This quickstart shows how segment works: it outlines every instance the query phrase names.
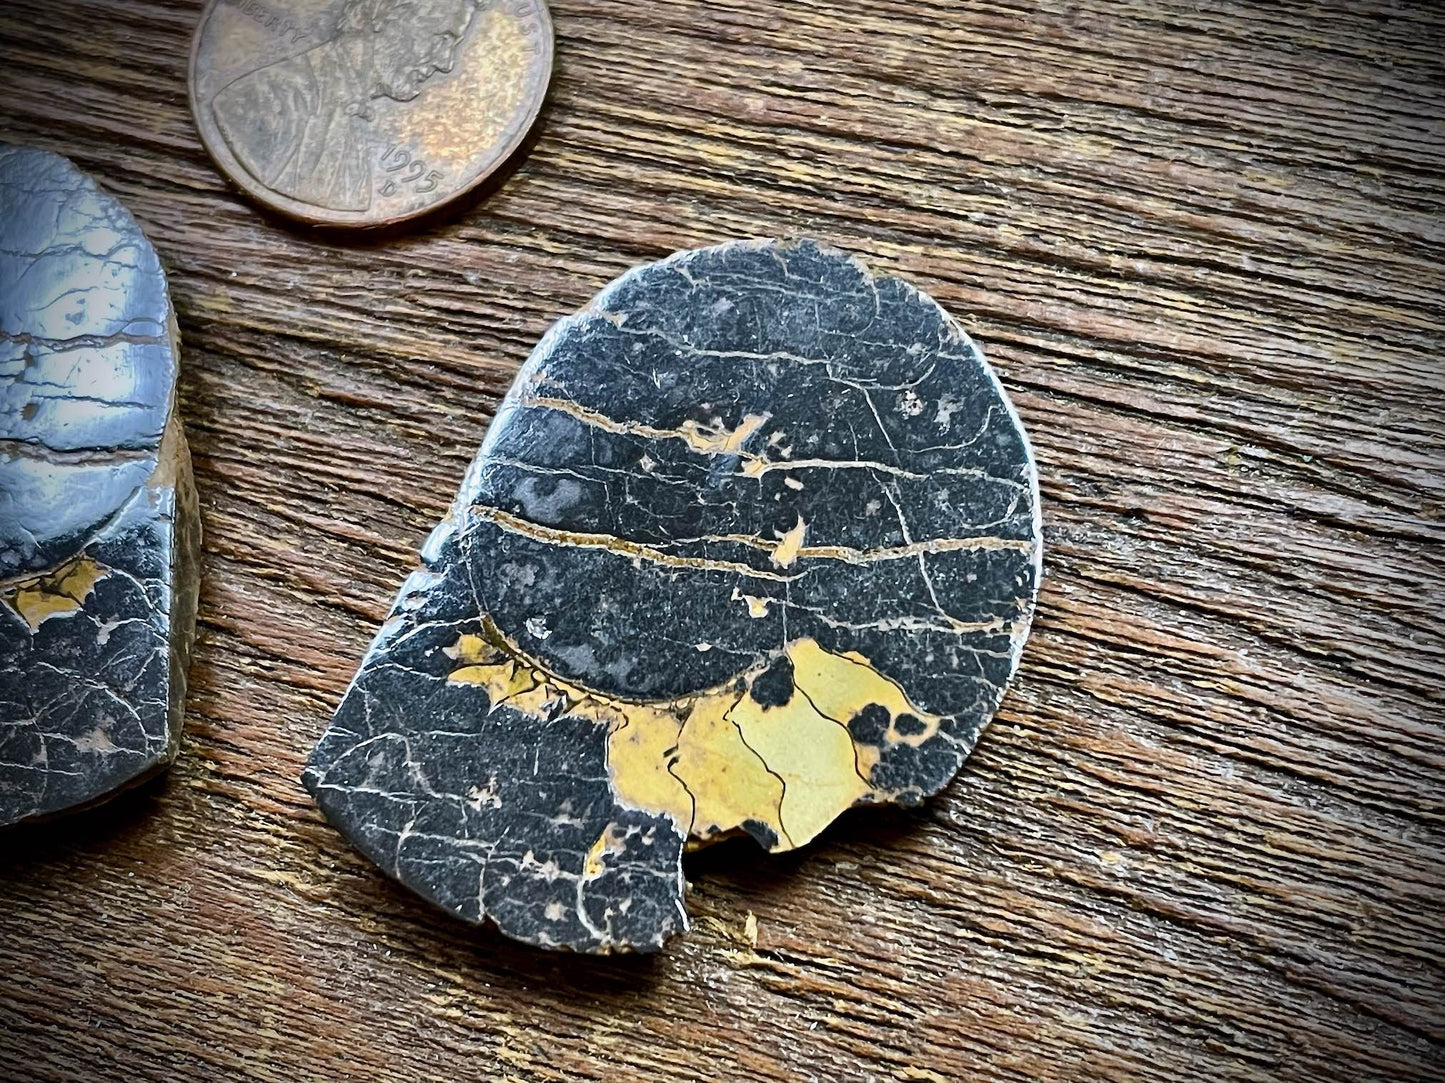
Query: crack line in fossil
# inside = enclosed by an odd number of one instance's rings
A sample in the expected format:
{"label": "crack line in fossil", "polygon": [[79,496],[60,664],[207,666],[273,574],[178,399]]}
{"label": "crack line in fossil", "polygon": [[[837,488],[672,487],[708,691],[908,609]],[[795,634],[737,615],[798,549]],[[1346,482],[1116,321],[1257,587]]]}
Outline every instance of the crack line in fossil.
{"label": "crack line in fossil", "polygon": [[[865,550],[839,545],[800,545],[792,555],[793,559],[833,559],[852,564],[866,564],[881,561],[908,559],[916,556],[956,551],[1014,551],[1027,554],[1032,550],[1032,542],[1026,539],[1011,539],[995,536],[926,539],[901,546]],[[780,543],[751,535],[729,534],[725,535],[706,535],[693,539],[680,539],[675,545],[694,541],[738,544],[775,553]]]}
{"label": "crack line in fossil", "polygon": [[[652,546],[607,534],[575,532],[539,524],[488,505],[472,505],[472,512],[480,518],[493,522],[506,531],[551,544],[603,549],[661,565],[723,572],[782,582],[793,582],[807,574],[783,575],[753,568],[740,562],[680,556]],[[1028,554],[1034,545],[1030,540],[985,536],[972,538],[927,539],[902,546],[863,550],[842,546],[802,546],[796,550],[796,559],[831,559],[857,565],[956,551],[1013,551]],[[745,535],[712,535],[697,540],[737,543],[776,553],[780,543]]]}
{"label": "crack line in fossil", "polygon": [[747,414],[736,429],[729,430],[721,426],[706,426],[688,418],[678,429],[659,428],[639,422],[619,421],[567,399],[542,396],[527,396],[519,402],[522,407],[547,409],[567,414],[590,426],[614,433],[643,436],[655,439],[674,439],[683,441],[695,451],[712,455],[743,455],[742,446],[768,419],[769,415]]}
{"label": "crack line in fossil", "polygon": [[781,582],[792,582],[801,575],[785,575],[759,570],[739,562],[682,557],[642,544],[605,534],[577,533],[538,524],[487,505],[473,505],[472,512],[480,518],[493,522],[505,531],[548,543],[583,548],[596,548],[666,566],[721,572]]}

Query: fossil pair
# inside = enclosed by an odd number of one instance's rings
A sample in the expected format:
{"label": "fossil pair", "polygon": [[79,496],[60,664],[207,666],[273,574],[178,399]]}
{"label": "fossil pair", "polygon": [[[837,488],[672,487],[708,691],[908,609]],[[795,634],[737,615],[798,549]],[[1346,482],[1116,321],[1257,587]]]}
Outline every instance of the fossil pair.
{"label": "fossil pair", "polygon": [[[930,297],[814,242],[743,241],[676,255],[629,272],[547,334],[521,369],[445,519],[430,536],[303,776],[328,818],[380,867],[441,907],[533,944],[594,952],[654,949],[687,924],[681,858],[687,846],[744,833],[772,852],[802,846],[854,804],[920,801],[951,781],[992,716],[1021,655],[1040,578],[1041,545],[1036,468],[1018,417],[974,343]],[[166,765],[176,752],[194,610],[195,501],[173,399],[176,359],[172,316],[157,258],[127,213],[60,158],[11,148],[0,152],[6,238],[0,263],[3,580],[0,633],[0,823],[39,817],[93,801]]]}

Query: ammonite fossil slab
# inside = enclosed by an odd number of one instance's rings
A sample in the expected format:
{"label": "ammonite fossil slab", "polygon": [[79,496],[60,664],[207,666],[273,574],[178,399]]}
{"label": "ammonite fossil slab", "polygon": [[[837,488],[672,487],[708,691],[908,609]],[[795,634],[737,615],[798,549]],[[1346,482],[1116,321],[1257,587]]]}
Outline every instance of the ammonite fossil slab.
{"label": "ammonite fossil slab", "polygon": [[983,357],[958,325],[926,295],[814,243],[741,242],[678,255],[627,274],[544,337],[511,388],[446,520],[436,529],[313,756],[305,778],[327,816],[380,867],[444,908],[534,944],[596,952],[653,949],[686,925],[680,861],[685,845],[744,832],[773,852],[804,845],[850,805],[918,801],[950,782],[991,717],[1020,658],[1039,582],[1041,549],[1036,471],[1022,426]]}
{"label": "ammonite fossil slab", "polygon": [[155,252],[130,214],[69,162],[53,154],[0,144],[0,826],[93,803],[169,764],[177,749],[196,599],[193,566],[198,533],[187,448],[173,407],[177,342],[165,278]]}

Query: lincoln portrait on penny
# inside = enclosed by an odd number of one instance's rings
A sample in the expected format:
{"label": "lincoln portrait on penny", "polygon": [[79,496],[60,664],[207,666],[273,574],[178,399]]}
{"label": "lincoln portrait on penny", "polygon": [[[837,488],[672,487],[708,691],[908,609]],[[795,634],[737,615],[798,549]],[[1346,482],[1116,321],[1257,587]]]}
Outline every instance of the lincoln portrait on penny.
{"label": "lincoln portrait on penny", "polygon": [[457,49],[473,19],[481,0],[346,0],[332,37],[307,51],[246,73],[214,95],[209,107],[226,144],[241,166],[271,190],[299,201],[338,211],[366,211],[371,205],[372,181],[366,128],[376,99],[384,97],[401,103],[415,99],[433,76],[453,70]]}

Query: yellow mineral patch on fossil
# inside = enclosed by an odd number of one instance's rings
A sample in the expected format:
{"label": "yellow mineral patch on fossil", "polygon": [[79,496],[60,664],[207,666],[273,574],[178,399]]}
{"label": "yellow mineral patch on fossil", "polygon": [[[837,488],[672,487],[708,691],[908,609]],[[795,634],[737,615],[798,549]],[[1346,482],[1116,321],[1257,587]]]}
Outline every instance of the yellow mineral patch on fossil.
{"label": "yellow mineral patch on fossil", "polygon": [[772,562],[778,566],[784,568],[791,566],[797,559],[802,548],[806,533],[807,526],[804,520],[799,515],[796,525],[784,534],[772,554]]}
{"label": "yellow mineral patch on fossil", "polygon": [[624,722],[610,730],[607,747],[608,768],[614,792],[619,801],[636,808],[665,813],[685,828],[694,821],[694,800],[684,783],[669,769],[677,752],[677,744],[684,722],[670,711],[642,705],[619,705]]}
{"label": "yellow mineral patch on fossil", "polygon": [[589,879],[595,878],[603,871],[604,867],[602,858],[607,849],[611,829],[610,825],[598,837],[589,849],[584,862],[584,876]]}
{"label": "yellow mineral patch on fossil", "polygon": [[767,709],[748,696],[742,697],[729,715],[747,746],[783,784],[780,817],[787,843],[774,849],[800,846],[811,840],[840,814],[872,790],[860,773],[855,746],[844,724],[821,715],[805,696],[796,694],[784,705]]}
{"label": "yellow mineral patch on fossil", "polygon": [[743,602],[746,606],[750,618],[758,619],[767,618],[772,599],[746,594],[735,588],[730,600]]}
{"label": "yellow mineral patch on fossil", "polygon": [[[462,664],[449,675],[450,681],[484,685],[493,704],[508,703],[534,714],[540,714],[548,697],[545,677],[519,659],[493,646],[480,636],[465,633],[446,653]],[[566,694],[565,690],[559,689],[550,698]]]}
{"label": "yellow mineral patch on fossil", "polygon": [[626,833],[614,824],[609,824],[599,835],[590,848],[584,860],[583,876],[587,879],[594,879],[606,871],[607,865],[604,859],[607,855],[616,855],[624,853],[626,848]]}
{"label": "yellow mineral patch on fossil", "polygon": [[690,834],[704,841],[735,832],[749,819],[765,824],[779,837],[779,848],[785,849],[792,845],[781,819],[785,782],[770,771],[767,762],[746,744],[730,713],[741,702],[737,694],[704,696],[696,702],[680,734],[674,773],[685,785],[696,801]]}
{"label": "yellow mineral patch on fossil", "polygon": [[0,598],[26,622],[32,630],[38,629],[45,620],[79,611],[97,583],[107,575],[108,570],[90,558],[81,556],[51,571],[12,585],[0,594]]}
{"label": "yellow mineral patch on fossil", "polygon": [[[835,654],[827,651],[811,639],[802,639],[789,646],[788,653],[794,667],[794,681],[823,716],[845,722],[872,703],[882,706],[890,715],[889,742],[918,746],[936,734],[942,719],[915,708],[900,687],[879,673],[860,655],[851,653]],[[905,715],[917,719],[916,732],[904,733],[897,731],[897,720]]]}
{"label": "yellow mineral patch on fossil", "polygon": [[[671,817],[683,834],[704,842],[736,833],[746,824],[764,825],[774,834],[773,851],[787,850],[808,843],[844,810],[876,793],[868,779],[881,754],[879,746],[853,741],[847,722],[870,705],[883,708],[890,720],[883,743],[917,745],[937,733],[941,720],[914,707],[902,689],[857,654],[833,654],[808,637],[785,648],[793,669],[794,690],[786,701],[771,707],[757,701],[748,690],[766,667],[758,668],[715,688],[667,702],[636,703],[596,694],[552,675],[505,640],[488,621],[484,636],[464,634],[445,652],[458,663],[449,680],[485,686],[493,705],[504,704],[542,720],[563,700],[567,710],[606,726],[608,771],[613,792],[620,804]],[[588,868],[600,867],[608,836],[604,832],[587,856]]]}

